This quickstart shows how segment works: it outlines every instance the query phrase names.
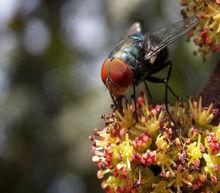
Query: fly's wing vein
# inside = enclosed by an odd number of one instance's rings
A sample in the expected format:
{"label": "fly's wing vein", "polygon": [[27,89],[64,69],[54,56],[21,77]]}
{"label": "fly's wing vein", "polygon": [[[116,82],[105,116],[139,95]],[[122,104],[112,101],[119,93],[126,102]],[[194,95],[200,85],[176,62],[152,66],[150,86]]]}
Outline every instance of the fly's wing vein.
{"label": "fly's wing vein", "polygon": [[[190,31],[196,24],[198,20],[198,18],[196,17],[191,17],[184,20],[179,21],[173,24],[166,28],[164,28],[150,35],[148,34],[145,35],[143,43],[143,47],[145,51],[145,59],[147,60],[156,54],[161,50],[167,46],[172,43],[180,37]],[[155,41],[152,42],[148,40],[151,35]]]}

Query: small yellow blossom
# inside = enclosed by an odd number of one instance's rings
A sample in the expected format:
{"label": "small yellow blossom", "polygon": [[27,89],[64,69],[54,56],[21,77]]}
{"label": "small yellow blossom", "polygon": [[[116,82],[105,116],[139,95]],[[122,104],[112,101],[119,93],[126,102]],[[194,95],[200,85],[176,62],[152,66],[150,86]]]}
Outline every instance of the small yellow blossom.
{"label": "small yellow blossom", "polygon": [[176,163],[175,162],[169,155],[162,151],[161,151],[157,153],[157,162],[159,166],[161,166],[162,171],[165,172],[168,170],[171,174],[172,175],[174,176],[175,174],[171,166],[174,165],[172,166],[176,166]]}
{"label": "small yellow blossom", "polygon": [[198,140],[198,141],[193,143],[188,146],[188,150],[187,150],[189,158],[189,162],[188,163],[189,165],[195,161],[201,158],[202,157],[201,146],[201,135],[199,135]]}
{"label": "small yellow blossom", "polygon": [[121,121],[122,127],[126,128],[130,128],[134,126],[134,122],[135,122],[134,118],[132,114],[133,113],[131,108],[129,106],[128,108],[127,106],[126,111],[124,111],[124,116],[122,116],[117,110],[116,112],[116,116],[118,116]]}
{"label": "small yellow blossom", "polygon": [[220,123],[218,126],[214,128],[214,131],[218,141],[220,144]]}
{"label": "small yellow blossom", "polygon": [[143,189],[150,189],[155,182],[156,184],[159,180],[160,179],[156,176],[155,175],[152,171],[152,170],[147,167],[145,168],[144,168],[140,171],[139,172],[139,179],[138,179]]}
{"label": "small yellow blossom", "polygon": [[220,173],[220,157],[216,156],[217,155],[212,155],[208,154],[204,153],[206,154],[203,154],[203,157],[206,163],[206,166],[204,168],[205,172],[209,174],[211,176],[215,176],[213,175],[217,173],[219,178]]}
{"label": "small yellow blossom", "polygon": [[156,142],[155,142],[158,148],[159,149],[163,151],[167,151],[168,150],[170,146],[169,142],[165,140],[163,135],[159,135],[156,140]]}
{"label": "small yellow blossom", "polygon": [[183,171],[176,170],[178,171],[175,173],[175,177],[174,178],[168,185],[168,186],[172,186],[176,187],[177,191],[177,193],[182,193],[181,188],[184,184],[187,184],[190,188],[192,185],[192,183],[188,180],[189,172],[187,170]]}
{"label": "small yellow blossom", "polygon": [[202,98],[200,97],[198,102],[193,102],[189,101],[190,112],[192,115],[192,117],[194,120],[198,125],[199,126],[209,125],[209,124],[212,120],[214,116],[211,111],[211,110],[213,106],[213,104],[210,104],[208,108],[207,109],[202,107]]}
{"label": "small yellow blossom", "polygon": [[[160,128],[160,124],[163,116],[163,112],[161,111],[160,113],[154,112],[157,110],[153,109],[150,112],[148,108],[142,108],[143,117],[144,116],[149,118],[144,120],[141,124],[137,124],[137,126],[136,127],[143,130],[147,130],[152,136],[156,136],[157,135]],[[150,114],[151,112],[151,116]]]}
{"label": "small yellow blossom", "polygon": [[178,123],[183,127],[188,129],[189,128],[190,128],[192,121],[192,117],[187,114],[186,111],[187,111],[185,106],[179,102],[178,101],[175,105],[171,106],[169,106],[169,110],[173,115],[173,117],[176,121]]}
{"label": "small yellow blossom", "polygon": [[[122,169],[120,168],[124,167],[128,170],[132,169],[131,168],[130,163],[131,158],[134,153],[134,149],[129,139],[128,134],[126,134],[125,141],[124,141],[119,145],[117,145],[117,144],[112,147],[112,157],[113,163],[117,164],[117,169]],[[123,160],[126,162],[121,163],[121,160]]]}

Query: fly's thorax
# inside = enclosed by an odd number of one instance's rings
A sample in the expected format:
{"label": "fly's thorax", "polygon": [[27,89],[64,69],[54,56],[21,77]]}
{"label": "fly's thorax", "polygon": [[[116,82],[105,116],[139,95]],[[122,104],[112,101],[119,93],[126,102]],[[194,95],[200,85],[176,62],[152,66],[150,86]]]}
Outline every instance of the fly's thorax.
{"label": "fly's thorax", "polygon": [[123,60],[124,62],[129,64],[131,68],[131,69],[135,71],[137,69],[138,65],[140,62],[141,53],[142,49],[143,35],[141,34],[133,34],[135,35],[128,36],[128,38],[122,41],[114,48],[109,57],[112,58],[119,58]]}
{"label": "fly's thorax", "polygon": [[135,81],[136,85],[137,84],[141,81],[145,79],[146,76],[150,75],[150,70],[152,67],[152,65],[147,61],[143,62],[143,60],[140,64],[139,62],[138,68],[133,72],[133,77]]}

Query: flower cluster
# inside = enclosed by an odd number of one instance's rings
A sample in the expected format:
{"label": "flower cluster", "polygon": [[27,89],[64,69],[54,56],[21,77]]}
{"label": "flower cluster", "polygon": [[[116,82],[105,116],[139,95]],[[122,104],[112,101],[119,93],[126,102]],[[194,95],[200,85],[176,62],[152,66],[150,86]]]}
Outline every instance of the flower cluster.
{"label": "flower cluster", "polygon": [[195,44],[199,46],[199,50],[202,54],[204,57],[210,52],[216,52],[219,50],[220,38],[220,1],[218,0],[181,0],[183,6],[185,6],[185,7],[181,12],[184,18],[190,17],[195,15],[199,17],[199,23],[194,31],[195,32],[190,33],[188,37],[193,36]]}
{"label": "flower cluster", "polygon": [[107,125],[102,129],[94,131],[94,135],[90,137],[93,144],[92,148],[94,155],[92,159],[97,165],[99,169],[97,173],[98,178],[102,180],[102,188],[108,193],[151,193],[192,192],[215,193],[220,192],[220,125],[212,125],[212,120],[215,116],[216,112],[212,105],[203,108],[201,99],[194,101],[190,100],[186,103],[179,102],[172,106],[169,106],[169,111],[173,119],[171,119],[164,106],[160,105],[152,106],[148,105],[144,96],[141,96],[137,101],[136,108],[134,111],[134,105],[125,105],[123,109],[123,115],[116,111],[102,117]]}

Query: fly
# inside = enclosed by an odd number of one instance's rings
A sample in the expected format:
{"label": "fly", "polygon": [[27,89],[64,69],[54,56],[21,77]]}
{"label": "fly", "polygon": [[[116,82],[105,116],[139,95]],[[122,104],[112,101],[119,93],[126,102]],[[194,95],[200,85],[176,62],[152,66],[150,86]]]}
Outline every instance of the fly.
{"label": "fly", "polygon": [[[133,97],[135,102],[136,94],[135,87],[142,81],[143,81],[148,92],[150,94],[149,90],[147,86],[147,81],[155,83],[163,83],[165,86],[165,102],[166,108],[169,114],[167,106],[168,101],[167,96],[168,90],[176,96],[168,84],[172,68],[172,63],[168,59],[168,50],[167,46],[175,41],[180,37],[188,32],[197,24],[198,18],[196,17],[192,17],[177,22],[152,34],[146,33],[144,34],[141,29],[140,23],[134,23],[130,28],[124,39],[115,46],[112,51],[108,57],[104,62],[101,69],[101,77],[103,82],[107,88],[112,98],[115,107],[120,111],[122,110],[122,99],[125,95],[127,91],[129,86],[133,85]],[[156,73],[166,68],[168,68],[168,73],[165,79],[152,76]],[[136,101],[135,104],[136,107]]]}

